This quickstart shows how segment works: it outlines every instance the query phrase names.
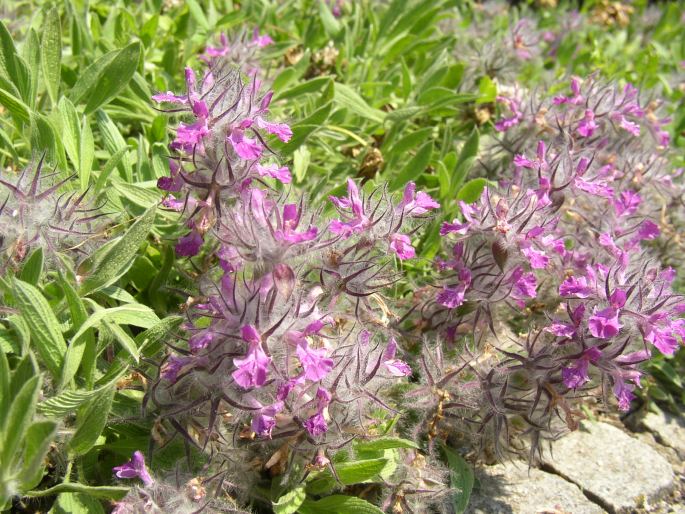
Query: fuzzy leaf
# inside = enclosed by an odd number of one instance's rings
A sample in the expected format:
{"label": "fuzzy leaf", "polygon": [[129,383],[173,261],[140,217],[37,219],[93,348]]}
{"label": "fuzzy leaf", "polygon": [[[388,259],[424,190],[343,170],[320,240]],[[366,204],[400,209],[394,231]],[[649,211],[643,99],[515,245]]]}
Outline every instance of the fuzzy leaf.
{"label": "fuzzy leaf", "polygon": [[25,492],[24,496],[33,498],[54,496],[61,493],[70,492],[86,494],[96,498],[109,499],[122,499],[128,492],[130,488],[121,486],[90,486],[74,482],[62,483],[47,489]]}
{"label": "fuzzy leaf", "polygon": [[354,446],[357,451],[377,451],[398,448],[406,448],[419,449],[419,446],[413,441],[401,438],[393,437],[386,437],[370,441],[356,441]]}
{"label": "fuzzy leaf", "polygon": [[485,178],[476,178],[469,181],[461,187],[457,194],[456,198],[468,204],[473,203],[479,200],[488,182]]}
{"label": "fuzzy leaf", "polygon": [[69,95],[75,103],[86,102],[85,115],[93,112],[99,107],[114,98],[128,83],[136,70],[140,56],[141,44],[137,41],[121,49],[110,52],[103,56],[81,73],[80,77]]}
{"label": "fuzzy leaf", "polygon": [[36,405],[40,388],[40,376],[35,376],[25,382],[12,401],[5,427],[2,433],[2,444],[0,447],[0,461],[6,469],[22,457],[16,453],[25,436],[36,408]]}
{"label": "fuzzy leaf", "polygon": [[94,143],[92,131],[90,125],[86,116],[84,115],[81,130],[81,137],[79,155],[79,164],[78,172],[80,180],[81,191],[85,191],[88,187],[94,158]]}
{"label": "fuzzy leaf", "polygon": [[395,191],[401,189],[410,181],[414,180],[423,174],[431,159],[433,148],[433,141],[428,141],[419,149],[414,157],[407,162],[407,163],[393,179],[390,184],[390,190]]}
{"label": "fuzzy leaf", "polygon": [[105,426],[111,407],[115,391],[114,387],[109,387],[100,392],[79,409],[77,416],[77,423],[76,430],[69,443],[69,451],[76,455],[82,455],[88,452],[93,446],[97,440]]}
{"label": "fuzzy leaf", "polygon": [[55,418],[61,417],[75,411],[84,404],[106,390],[114,386],[119,379],[124,375],[126,368],[122,368],[105,384],[92,390],[85,390],[65,391],[58,395],[42,402],[37,406],[39,412],[45,416]]}
{"label": "fuzzy leaf", "polygon": [[22,317],[31,328],[31,337],[41,358],[48,369],[55,378],[59,377],[67,347],[61,332],[59,322],[47,301],[38,289],[32,285],[19,279],[14,279],[14,286],[15,298]]}
{"label": "fuzzy leaf", "polygon": [[61,80],[61,26],[60,22],[59,11],[57,7],[54,7],[44,15],[44,23],[42,27],[41,50],[42,60],[41,58],[43,76],[45,80],[46,88],[53,105],[57,103],[60,82]]}
{"label": "fuzzy leaf", "polygon": [[38,284],[43,270],[44,256],[42,247],[39,247],[33,251],[22,267],[20,275],[21,280],[34,286]]}
{"label": "fuzzy leaf", "polygon": [[38,485],[43,477],[45,465],[45,457],[53,440],[57,427],[57,423],[50,421],[40,421],[32,424],[28,429],[26,433],[25,440],[24,460],[21,472],[18,477],[19,482],[22,490],[30,489]]}
{"label": "fuzzy leaf", "polygon": [[444,445],[442,448],[447,460],[450,471],[450,479],[451,487],[457,491],[454,495],[453,502],[455,513],[458,514],[465,512],[469,502],[474,483],[474,474],[472,469],[460,455]]}
{"label": "fuzzy leaf", "polygon": [[363,499],[351,496],[341,495],[332,495],[317,501],[306,499],[297,511],[301,514],[330,514],[334,513],[357,514],[383,514],[382,510]]}
{"label": "fuzzy leaf", "polygon": [[128,229],[126,233],[113,244],[99,262],[97,267],[92,274],[85,279],[80,290],[81,295],[89,294],[102,288],[112,284],[126,272],[135,258],[141,244],[145,241],[154,221],[157,206],[152,206]]}
{"label": "fuzzy leaf", "polygon": [[48,514],[104,514],[104,510],[101,503],[96,499],[86,494],[70,493],[62,493],[58,495],[57,500]]}
{"label": "fuzzy leaf", "polygon": [[458,189],[464,181],[474,162],[477,157],[479,148],[479,132],[475,127],[470,136],[464,144],[458,157],[450,183],[450,193],[449,197],[453,198],[459,189]]}
{"label": "fuzzy leaf", "polygon": [[375,122],[382,123],[385,117],[385,113],[368,105],[368,103],[351,87],[341,83],[336,82],[334,98],[339,105],[346,108],[351,112],[357,115]]}
{"label": "fuzzy leaf", "polygon": [[272,505],[275,514],[293,514],[298,511],[299,508],[306,499],[306,494],[304,486],[301,485],[290,491],[279,498],[277,502],[273,502]]}

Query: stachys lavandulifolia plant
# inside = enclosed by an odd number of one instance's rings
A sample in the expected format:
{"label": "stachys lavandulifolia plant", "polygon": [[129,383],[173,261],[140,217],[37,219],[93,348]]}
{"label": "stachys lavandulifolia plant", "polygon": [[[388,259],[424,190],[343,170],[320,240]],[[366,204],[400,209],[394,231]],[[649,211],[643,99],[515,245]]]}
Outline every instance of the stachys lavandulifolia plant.
{"label": "stachys lavandulifolia plant", "polygon": [[346,196],[329,198],[335,214],[330,217],[293,192],[279,192],[276,183],[290,184],[289,168],[280,166],[267,141],[270,135],[286,141],[292,136],[288,125],[269,118],[270,92],[261,94],[258,73],[247,74],[215,59],[200,80],[192,70],[186,70],[187,93],[181,97],[168,93],[154,96],[156,100],[171,102],[193,117],[193,123],[181,124],[171,147],[176,153],[171,162],[171,175],[160,180],[158,186],[169,193],[162,204],[180,212],[190,231],[176,244],[176,255],[194,257],[202,251],[209,256],[193,299],[187,303],[185,332],[159,366],[159,376],[148,391],[147,400],[162,420],[212,457],[235,485],[234,494],[245,496],[260,473],[286,474],[294,469],[331,470],[333,454],[355,439],[372,437],[384,418],[398,414],[392,394],[413,371],[404,359],[393,326],[396,311],[383,292],[399,279],[393,261],[415,258],[412,235],[440,204],[409,182],[400,197],[394,197],[382,186],[366,193],[348,179]]}
{"label": "stachys lavandulifolia plant", "polygon": [[53,259],[58,253],[76,256],[87,254],[93,240],[101,237],[104,228],[103,219],[105,215],[94,201],[88,190],[81,192],[69,188],[69,183],[75,176],[66,177],[55,170],[47,173],[44,156],[17,174],[10,172],[0,173],[0,269],[19,267],[31,250],[41,248],[46,258]]}
{"label": "stachys lavandulifolia plant", "polygon": [[623,90],[591,79],[572,79],[570,94],[540,101],[521,99],[518,120],[495,128],[504,134],[495,147],[514,157],[496,166],[499,182],[485,188],[479,201],[472,204],[460,203],[461,217],[442,225],[441,232],[449,249],[447,257],[436,260],[437,290],[424,301],[417,295],[416,328],[440,334],[444,343],[427,346],[420,371],[433,395],[419,395],[428,406],[426,424],[437,436],[441,429],[456,426],[498,446],[507,444],[515,432],[529,433],[535,450],[541,436],[556,434],[561,424],[573,430],[583,416],[578,407],[579,399],[614,397],[620,411],[628,410],[642,374],[639,367],[654,351],[671,356],[685,335],[685,300],[670,289],[677,272],[663,265],[653,243],[660,235],[660,206],[669,206],[682,192],[665,156],[668,139],[661,122],[639,103],[639,92],[628,84]]}

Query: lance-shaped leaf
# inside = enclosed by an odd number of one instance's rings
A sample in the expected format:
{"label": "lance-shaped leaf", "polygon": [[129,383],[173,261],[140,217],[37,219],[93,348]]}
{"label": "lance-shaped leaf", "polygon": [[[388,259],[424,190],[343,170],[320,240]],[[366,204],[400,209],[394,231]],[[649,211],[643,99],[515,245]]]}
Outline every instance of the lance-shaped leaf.
{"label": "lance-shaped leaf", "polygon": [[31,328],[31,338],[41,359],[55,379],[59,377],[67,347],[61,332],[59,323],[47,300],[35,286],[18,279],[14,279],[14,290],[16,303],[26,324]]}
{"label": "lance-shaped leaf", "polygon": [[95,269],[83,282],[80,289],[82,295],[91,293],[112,284],[117,280],[128,270],[136,256],[140,245],[145,241],[154,221],[157,206],[152,206],[130,227],[124,235],[111,245],[106,254],[100,258]]}

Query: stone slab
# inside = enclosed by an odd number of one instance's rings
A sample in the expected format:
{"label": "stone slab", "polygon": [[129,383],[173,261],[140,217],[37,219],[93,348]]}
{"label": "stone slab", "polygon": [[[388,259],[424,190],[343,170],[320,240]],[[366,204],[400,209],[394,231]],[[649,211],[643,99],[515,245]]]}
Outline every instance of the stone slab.
{"label": "stone slab", "polygon": [[555,442],[552,448],[552,454],[545,457],[543,461],[544,467],[578,485],[587,496],[611,513],[624,513],[640,507],[647,501],[651,502],[669,492],[674,486],[674,473],[669,463],[650,446],[628,435],[621,430],[605,423],[583,423],[580,429]]}
{"label": "stone slab", "polygon": [[665,412],[648,412],[641,421],[641,425],[647,430],[654,434],[659,442],[674,449],[683,457],[685,457],[685,419],[681,417],[677,417]]}
{"label": "stone slab", "polygon": [[483,467],[475,471],[480,483],[480,488],[472,494],[469,506],[466,511],[467,514],[602,514],[604,510],[587,499],[578,487],[556,475],[537,469],[529,469],[526,462],[518,462]]}

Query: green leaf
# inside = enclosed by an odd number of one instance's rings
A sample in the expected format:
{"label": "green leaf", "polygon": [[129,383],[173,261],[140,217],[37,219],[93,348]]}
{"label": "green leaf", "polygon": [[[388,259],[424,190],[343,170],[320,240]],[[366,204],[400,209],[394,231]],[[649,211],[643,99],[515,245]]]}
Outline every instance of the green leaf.
{"label": "green leaf", "polygon": [[84,115],[81,130],[81,137],[79,155],[79,161],[80,165],[78,169],[80,181],[81,191],[85,191],[89,185],[91,171],[94,159],[94,143],[92,131],[90,125],[86,116]]}
{"label": "green leaf", "polygon": [[273,502],[272,505],[275,514],[294,514],[299,508],[305,500],[306,494],[304,486],[300,485],[279,498],[277,502]]}
{"label": "green leaf", "polygon": [[[106,149],[113,155],[121,149],[128,149],[126,142],[115,124],[104,111],[98,109],[96,116],[98,127],[104,141]],[[133,182],[132,171],[132,167],[127,152],[124,152],[120,162],[116,165],[124,177],[125,176],[128,182]]]}
{"label": "green leaf", "polygon": [[40,421],[32,424],[28,429],[26,433],[25,440],[24,460],[21,472],[18,477],[19,482],[22,490],[27,490],[36,486],[43,479],[45,464],[44,465],[45,457],[55,436],[57,424],[51,421]]}
{"label": "green leaf", "polygon": [[483,76],[479,82],[479,96],[476,102],[477,104],[490,103],[494,102],[496,98],[497,94],[497,85],[491,78],[487,76]]}
{"label": "green leaf", "polygon": [[48,514],[104,514],[104,510],[101,503],[96,499],[86,494],[70,493],[60,493]]}
{"label": "green leaf", "polygon": [[43,76],[45,80],[46,88],[53,105],[57,103],[60,82],[61,80],[61,26],[58,7],[53,7],[50,11],[46,12],[44,18],[44,23],[42,27],[41,50],[41,59]]}
{"label": "green leaf", "polygon": [[39,281],[43,270],[44,256],[42,247],[39,247],[33,251],[29,257],[25,262],[20,273],[20,279],[25,282],[35,286]]}
{"label": "green leaf", "polygon": [[147,209],[159,203],[160,199],[159,190],[142,187],[139,185],[131,184],[121,181],[113,182],[113,188],[119,193],[123,200],[127,201]]}
{"label": "green leaf", "polygon": [[0,103],[19,121],[27,123],[30,121],[30,116],[31,110],[22,100],[3,88],[0,88]]}
{"label": "green leaf", "polygon": [[0,432],[2,432],[3,427],[7,420],[7,413],[10,407],[11,398],[10,395],[10,370],[8,361],[4,351],[0,353]]}
{"label": "green leaf", "polygon": [[341,32],[342,26],[340,22],[333,15],[329,7],[326,2],[319,2],[319,15],[323,26],[326,33],[329,37],[333,38]]}
{"label": "green leaf", "polygon": [[210,28],[209,22],[202,8],[199,3],[195,0],[185,0],[185,3],[188,7],[191,15],[195,20],[200,27],[205,31],[203,32],[208,32]]}
{"label": "green leaf", "polygon": [[67,97],[62,97],[59,102],[58,107],[61,122],[62,132],[62,139],[67,155],[76,169],[80,169],[79,159],[81,144],[81,129],[78,114],[74,105]]}
{"label": "green leaf", "polygon": [[319,90],[332,81],[332,78],[323,76],[311,79],[305,82],[287,90],[282,93],[275,95],[274,100],[280,100],[297,97],[304,94],[314,92]]}
{"label": "green leaf", "polygon": [[[92,352],[94,352],[94,338],[91,331],[77,341],[72,340],[67,350],[61,376],[60,385],[60,389],[70,382],[77,371],[87,347],[90,347]],[[73,329],[78,331],[88,318],[88,313],[83,302],[71,284],[61,274],[59,278],[59,283],[62,288],[70,312]],[[88,376],[94,363],[89,363],[84,367],[87,371],[86,375]]]}
{"label": "green leaf", "polygon": [[113,400],[115,389],[114,387],[109,387],[100,392],[97,396],[87,402],[84,406],[80,408],[77,417],[76,431],[69,442],[69,448],[70,452],[76,455],[82,455],[88,452],[94,445],[105,426]]}
{"label": "green leaf", "polygon": [[447,458],[448,465],[450,470],[450,479],[451,487],[457,491],[454,495],[453,503],[456,514],[462,514],[468,506],[474,483],[474,474],[471,468],[460,455],[444,445],[442,449]]}
{"label": "green leaf", "polygon": [[126,372],[126,368],[120,368],[117,374],[112,375],[111,379],[104,384],[92,390],[87,390],[65,391],[58,395],[42,402],[37,406],[39,412],[45,416],[55,418],[62,417],[76,410],[88,401],[91,400],[104,391],[113,387],[116,383]]}
{"label": "green leaf", "polygon": [[155,219],[156,206],[152,206],[128,229],[126,233],[113,244],[101,259],[93,273],[85,279],[80,289],[82,295],[89,294],[102,288],[112,284],[122,276],[128,270],[136,256],[140,246],[146,239]]}
{"label": "green leaf", "polygon": [[40,376],[34,376],[24,384],[14,398],[13,398],[5,428],[2,433],[2,446],[0,446],[0,461],[6,469],[15,461],[22,457],[16,453],[20,445],[25,436],[31,422],[35,410],[39,392],[40,392]]}
{"label": "green leaf", "polygon": [[363,499],[351,496],[341,495],[332,495],[317,501],[306,499],[297,511],[301,514],[379,514],[383,514],[382,510]]}
{"label": "green leaf", "polygon": [[456,198],[467,203],[474,203],[480,198],[482,193],[488,182],[485,178],[475,178],[464,184],[458,192]]}
{"label": "green leaf", "polygon": [[25,492],[23,496],[34,498],[53,496],[57,494],[70,492],[86,494],[96,498],[111,499],[121,499],[129,492],[129,487],[109,486],[90,486],[74,482],[70,483],[62,483],[47,489]]}
{"label": "green leaf", "polygon": [[55,315],[47,301],[38,289],[32,285],[19,279],[14,279],[14,286],[15,298],[22,317],[31,329],[31,338],[35,343],[35,347],[43,362],[54,377],[58,378],[61,372],[62,365],[67,348],[60,329],[60,325]]}
{"label": "green leaf", "polygon": [[[349,485],[361,483],[371,480],[375,478],[379,480],[379,475],[383,470],[389,461],[384,458],[376,458],[335,464],[335,469],[339,482],[345,485]],[[333,489],[337,483],[336,479],[332,476],[331,472],[327,470],[319,475],[307,485],[307,492],[311,494],[321,494],[329,491]]]}
{"label": "green leaf", "polygon": [[135,41],[122,49],[107,53],[83,71],[75,85],[70,92],[70,96],[74,103],[86,102],[85,114],[89,114],[116,96],[128,83],[136,70],[140,58],[141,44]]}
{"label": "green leaf", "polygon": [[0,21],[0,72],[0,77],[8,77],[12,82],[21,96],[22,100],[26,101],[30,93],[30,84],[29,71],[28,67],[18,54],[11,35],[7,29],[4,23]]}
{"label": "green leaf", "polygon": [[453,175],[450,181],[450,198],[454,197],[458,190],[458,189],[464,181],[474,162],[477,157],[479,148],[479,132],[475,127],[468,139],[467,139],[462,148],[455,166]]}
{"label": "green leaf", "polygon": [[366,101],[352,88],[344,84],[336,82],[334,98],[339,105],[346,108],[351,112],[357,115],[375,122],[382,123],[385,117],[385,113],[377,109],[370,107]]}
{"label": "green leaf", "polygon": [[431,159],[433,148],[433,141],[428,141],[419,149],[414,157],[408,161],[406,165],[400,171],[392,180],[389,187],[391,191],[395,191],[405,186],[410,181],[414,180],[423,174]]}
{"label": "green leaf", "polygon": [[421,448],[413,441],[396,437],[386,437],[370,441],[356,441],[354,446],[357,451],[377,451],[398,448],[408,448],[417,449]]}
{"label": "green leaf", "polygon": [[124,146],[116,151],[111,156],[98,176],[95,186],[95,195],[102,191],[106,184],[109,176],[115,167],[117,167],[124,156],[128,150],[128,146]]}

